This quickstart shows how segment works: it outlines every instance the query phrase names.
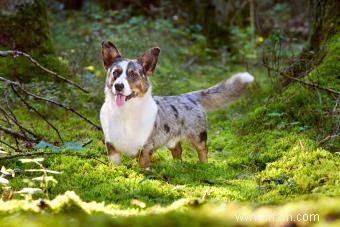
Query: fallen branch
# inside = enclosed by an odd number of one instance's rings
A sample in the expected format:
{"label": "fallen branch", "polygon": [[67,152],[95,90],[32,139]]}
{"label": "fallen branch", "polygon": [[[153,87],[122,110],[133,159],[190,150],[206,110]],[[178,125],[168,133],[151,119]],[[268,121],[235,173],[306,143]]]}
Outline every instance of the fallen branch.
{"label": "fallen branch", "polygon": [[334,134],[336,135],[329,135],[323,139],[321,140],[320,140],[318,144],[321,145],[325,143],[334,138],[339,137],[339,134]]}
{"label": "fallen branch", "polygon": [[330,88],[324,87],[317,84],[306,81],[296,78],[286,75],[282,73],[281,75],[285,77],[293,80],[298,82],[302,84],[310,87],[315,88],[326,91],[327,92],[333,94],[340,95],[340,92],[337,91]]}
{"label": "fallen branch", "polygon": [[13,56],[11,57],[23,56],[30,60],[32,63],[42,70],[55,77],[62,81],[72,85],[76,87],[82,91],[86,93],[90,93],[85,89],[81,87],[81,86],[74,82],[68,79],[49,69],[43,66],[31,56],[28,54],[24,52],[13,50],[10,50],[6,51],[0,51],[0,57],[6,57]]}
{"label": "fallen branch", "polygon": [[276,70],[269,66],[265,64],[263,64],[263,66],[270,70],[274,71],[278,73],[282,76],[300,83],[305,86],[314,88],[322,90],[327,92],[331,94],[340,95],[340,92],[330,88],[324,87],[314,83],[306,81],[293,77],[292,77],[281,71]]}

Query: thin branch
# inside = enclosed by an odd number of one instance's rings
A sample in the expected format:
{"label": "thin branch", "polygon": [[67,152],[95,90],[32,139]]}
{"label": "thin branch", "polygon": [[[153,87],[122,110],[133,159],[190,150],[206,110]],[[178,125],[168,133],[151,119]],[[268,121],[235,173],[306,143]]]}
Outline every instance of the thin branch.
{"label": "thin branch", "polygon": [[84,147],[88,145],[93,142],[93,139],[91,139],[82,144],[82,147]]}
{"label": "thin branch", "polygon": [[11,87],[13,91],[26,106],[27,108],[32,110],[42,119],[55,131],[62,143],[64,143],[64,140],[63,140],[59,131],[52,123],[47,120],[45,116],[44,116],[34,107],[27,102],[26,101],[19,93],[15,90],[14,85],[11,85]]}
{"label": "thin branch", "polygon": [[82,91],[86,93],[90,93],[85,89],[81,87],[81,86],[74,82],[70,80],[47,68],[43,66],[38,62],[30,55],[24,52],[18,51],[9,50],[7,51],[0,51],[0,57],[7,57],[11,56],[15,57],[19,56],[23,56],[30,60],[32,63],[42,70],[55,77],[62,81],[72,85],[76,87]]}
{"label": "thin branch", "polygon": [[283,72],[276,70],[265,64],[263,64],[267,69],[272,70],[279,73],[280,75],[290,79],[298,82],[305,86],[319,89],[327,92],[331,94],[333,94],[340,95],[340,92],[332,89],[330,88],[324,87],[314,83],[306,81],[293,77],[289,76]]}
{"label": "thin branch", "polygon": [[32,137],[27,135],[26,136],[21,133],[15,131],[9,128],[3,127],[5,126],[0,125],[0,131],[2,131],[6,133],[7,134],[8,134],[17,139],[20,139],[26,141],[33,142],[35,143],[39,141],[39,139],[37,138]]}
{"label": "thin branch", "polygon": [[66,106],[60,103],[53,100],[47,99],[47,98],[36,95],[30,92],[25,90],[21,85],[16,82],[11,81],[2,77],[0,77],[0,81],[3,81],[11,85],[13,85],[17,87],[24,93],[38,100],[40,100],[54,105],[60,107],[73,113],[81,118],[99,130],[102,128],[75,110],[71,107]]}
{"label": "thin branch", "polygon": [[[23,134],[26,136],[26,132],[30,134],[35,137],[39,137],[37,135],[30,130],[22,126],[22,125],[17,119],[14,114],[10,109],[9,104],[8,107],[9,113],[7,113],[7,112],[4,108],[0,106],[1,113],[2,112],[3,112],[7,122],[8,126],[10,126],[14,123],[20,130],[22,133]],[[11,121],[11,122],[9,121],[10,119]]]}
{"label": "thin branch", "polygon": [[1,143],[12,149],[17,152],[20,152],[20,150],[6,142],[0,139],[0,143]]}
{"label": "thin branch", "polygon": [[101,130],[101,127],[96,124],[75,110],[71,107],[66,106],[60,103],[53,100],[48,99],[34,94],[27,91],[22,88],[20,88],[21,90],[22,91],[28,95],[33,97],[33,98],[47,102],[62,108],[71,112],[78,116],[96,128],[96,129]]}
{"label": "thin branch", "polygon": [[330,88],[324,87],[317,84],[306,81],[299,79],[286,75],[284,73],[280,74],[285,77],[296,81],[302,84],[310,87],[315,88],[326,91],[327,92],[333,94],[340,95],[340,92],[332,89]]}
{"label": "thin branch", "polygon": [[321,145],[325,143],[334,138],[339,137],[339,134],[334,134],[336,135],[329,135],[320,141],[319,142],[318,144]]}

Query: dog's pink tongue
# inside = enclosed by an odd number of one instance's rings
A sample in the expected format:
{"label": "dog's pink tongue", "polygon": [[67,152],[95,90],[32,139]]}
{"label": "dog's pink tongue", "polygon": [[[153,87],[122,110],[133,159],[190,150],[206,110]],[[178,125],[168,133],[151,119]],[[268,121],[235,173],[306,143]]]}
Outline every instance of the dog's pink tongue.
{"label": "dog's pink tongue", "polygon": [[126,97],[124,95],[118,94],[116,96],[116,102],[117,106],[123,106],[125,102]]}

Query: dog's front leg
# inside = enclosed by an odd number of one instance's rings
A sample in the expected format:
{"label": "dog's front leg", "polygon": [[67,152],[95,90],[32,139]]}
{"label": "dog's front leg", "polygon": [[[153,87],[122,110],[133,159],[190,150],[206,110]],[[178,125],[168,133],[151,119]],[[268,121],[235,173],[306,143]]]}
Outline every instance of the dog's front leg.
{"label": "dog's front leg", "polygon": [[139,166],[145,171],[146,171],[150,170],[152,155],[152,150],[147,149],[143,149],[140,153],[138,159],[139,157]]}
{"label": "dog's front leg", "polygon": [[113,164],[119,165],[121,162],[120,154],[115,148],[112,143],[108,142],[106,142],[106,147],[108,159],[109,161],[115,163]]}

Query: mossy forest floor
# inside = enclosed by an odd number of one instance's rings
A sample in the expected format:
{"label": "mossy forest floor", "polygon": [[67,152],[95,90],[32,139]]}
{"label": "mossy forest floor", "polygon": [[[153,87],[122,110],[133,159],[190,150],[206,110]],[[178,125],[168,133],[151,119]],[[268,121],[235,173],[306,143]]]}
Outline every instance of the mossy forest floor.
{"label": "mossy forest floor", "polygon": [[[282,93],[274,92],[265,70],[257,65],[221,64],[218,60],[210,59],[205,38],[199,34],[190,33],[186,29],[173,27],[169,22],[162,20],[151,21],[141,17],[126,18],[113,12],[109,15],[98,10],[92,10],[88,12],[57,13],[49,15],[54,43],[61,61],[70,66],[87,88],[92,91],[90,95],[82,95],[69,88],[62,90],[62,86],[55,85],[50,82],[33,82],[26,87],[53,98],[63,97],[64,102],[76,107],[87,116],[97,122],[101,104],[104,98],[103,89],[105,73],[101,65],[100,42],[105,39],[113,41],[125,57],[136,57],[149,47],[160,46],[161,54],[155,73],[152,77],[154,95],[172,95],[208,87],[240,71],[248,71],[256,77],[256,83],[251,86],[244,97],[227,108],[210,114],[208,139],[209,164],[198,164],[197,154],[191,146],[185,144],[183,161],[173,160],[169,151],[164,149],[154,153],[152,171],[143,175],[135,160],[124,157],[121,166],[115,166],[107,162],[101,133],[70,113],[44,106],[39,106],[58,127],[66,141],[83,142],[93,138],[93,142],[80,151],[69,149],[54,155],[45,155],[43,166],[63,173],[55,176],[59,183],[49,189],[49,199],[44,202],[21,200],[0,202],[0,226],[96,226],[131,226],[196,226],[261,225],[271,223],[275,225],[286,224],[307,225],[340,224],[340,170],[339,141],[334,137],[325,144],[321,143],[322,139],[331,134],[335,124],[339,124],[339,118],[323,114],[335,104],[329,95],[311,90],[295,84]],[[339,36],[335,36],[325,45],[327,53],[321,64],[306,79],[340,91],[339,80],[334,79],[339,68]],[[14,111],[41,134],[49,134],[52,141],[58,141],[55,134],[30,113],[19,108]],[[273,215],[275,219],[248,222],[236,220],[235,216],[243,214]],[[32,184],[25,180],[32,175],[15,176],[10,182],[12,189],[19,190]],[[31,163],[24,164],[16,159],[1,161],[0,165],[8,168],[28,169],[34,167]],[[298,214],[320,214],[320,221],[310,222],[294,221]],[[198,60],[188,67],[182,67],[191,57],[199,55]],[[293,221],[279,220],[278,215],[293,214]]]}

